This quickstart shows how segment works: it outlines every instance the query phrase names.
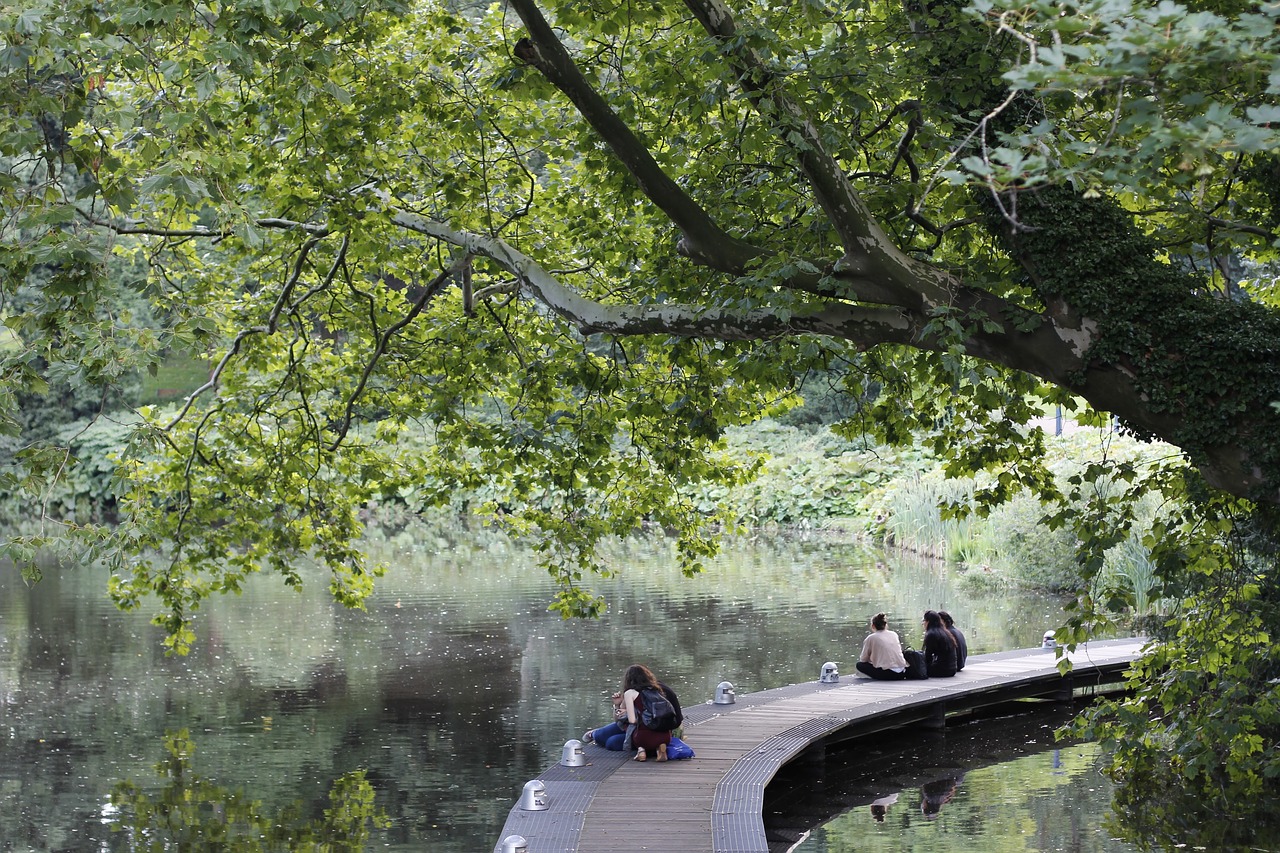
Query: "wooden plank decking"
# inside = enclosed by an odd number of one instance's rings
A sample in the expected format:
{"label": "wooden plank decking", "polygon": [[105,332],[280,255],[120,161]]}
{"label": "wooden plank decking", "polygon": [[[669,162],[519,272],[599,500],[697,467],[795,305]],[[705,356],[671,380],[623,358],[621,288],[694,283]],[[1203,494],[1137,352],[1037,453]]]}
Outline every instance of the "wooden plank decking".
{"label": "wooden plank decking", "polygon": [[[511,811],[494,852],[503,853],[508,837],[524,837],[526,853],[630,853],[634,851],[687,851],[693,853],[768,853],[762,814],[764,788],[781,766],[815,743],[912,725],[942,726],[946,714],[1031,696],[1070,698],[1073,689],[1114,684],[1147,642],[1142,638],[1094,642],[1069,655],[1075,668],[1068,680],[1059,676],[1053,651],[1038,649],[973,656],[956,678],[882,683],[845,674],[838,683],[813,682],[738,696],[734,705],[703,704],[685,708],[685,738],[697,753],[693,760],[663,763],[630,761],[630,755],[586,746],[586,767],[551,766],[539,779],[546,787],[547,809],[523,810],[519,801]],[[661,821],[647,820],[644,815],[662,815]]]}

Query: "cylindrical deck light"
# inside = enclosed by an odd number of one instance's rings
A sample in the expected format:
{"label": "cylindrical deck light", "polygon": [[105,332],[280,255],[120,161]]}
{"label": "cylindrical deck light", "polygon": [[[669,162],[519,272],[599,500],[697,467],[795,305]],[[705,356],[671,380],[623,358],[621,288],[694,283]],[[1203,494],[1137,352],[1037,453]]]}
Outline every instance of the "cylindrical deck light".
{"label": "cylindrical deck light", "polygon": [[576,739],[571,739],[564,744],[560,766],[575,767],[585,766],[586,762],[585,750],[581,741]]}
{"label": "cylindrical deck light", "polygon": [[519,804],[519,808],[523,810],[546,810],[549,806],[549,800],[545,784],[540,780],[531,780],[525,784]]}

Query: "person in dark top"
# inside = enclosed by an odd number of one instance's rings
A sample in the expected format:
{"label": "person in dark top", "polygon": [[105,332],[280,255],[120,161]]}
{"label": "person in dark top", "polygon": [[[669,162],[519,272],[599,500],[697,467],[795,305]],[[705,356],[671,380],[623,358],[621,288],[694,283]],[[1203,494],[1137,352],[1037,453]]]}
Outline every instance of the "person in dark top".
{"label": "person in dark top", "polygon": [[583,743],[594,743],[612,751],[637,750],[636,760],[645,761],[650,750],[660,762],[666,760],[666,747],[671,737],[671,732],[652,732],[645,728],[639,718],[639,709],[643,707],[643,700],[638,691],[644,687],[656,687],[661,690],[675,711],[677,730],[683,721],[683,714],[677,694],[666,684],[656,679],[648,668],[634,663],[624,674],[623,689],[612,696],[615,721],[605,726],[587,731],[582,737]]}
{"label": "person in dark top", "polygon": [[939,611],[938,614],[942,621],[946,629],[950,632],[957,642],[957,671],[963,670],[967,657],[967,644],[965,636],[959,629],[955,627],[953,617],[946,611]]}
{"label": "person in dark top", "polygon": [[953,677],[957,672],[958,645],[954,636],[946,629],[940,616],[936,611],[929,610],[924,613],[923,622],[925,628],[922,645],[929,678]]}

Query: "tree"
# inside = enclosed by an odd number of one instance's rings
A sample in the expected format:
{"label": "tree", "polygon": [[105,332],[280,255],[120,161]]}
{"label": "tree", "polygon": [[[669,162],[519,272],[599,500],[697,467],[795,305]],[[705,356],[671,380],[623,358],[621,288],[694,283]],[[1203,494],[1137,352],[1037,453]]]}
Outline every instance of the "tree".
{"label": "tree", "polygon": [[[1120,483],[1095,505],[1120,519],[1057,518],[1084,525],[1086,558],[1125,530],[1126,506],[1142,488],[1205,499],[1215,520],[1280,504],[1280,314],[1270,289],[1239,281],[1241,265],[1274,261],[1280,201],[1277,8],[1211,0],[1200,6],[1089,0],[1073,5],[948,0],[660,5],[515,1],[490,8],[423,2],[93,3],[40,1],[2,7],[0,146],[5,318],[24,345],[5,352],[1,407],[15,424],[14,395],[40,388],[49,369],[97,385],[184,348],[215,364],[210,381],[175,412],[148,410],[120,470],[120,525],[10,540],[17,558],[68,533],[111,564],[113,595],[126,607],[156,595],[174,648],[190,643],[190,618],[208,594],[237,590],[247,572],[269,569],[298,584],[295,557],[313,553],[331,567],[335,596],[358,605],[376,574],[355,548],[362,506],[415,485],[445,503],[458,486],[497,494],[489,509],[518,529],[537,530],[566,614],[596,612],[603,603],[581,585],[600,537],[652,522],[675,529],[689,571],[714,544],[714,526],[683,497],[688,481],[749,477],[752,463],[717,453],[724,428],[794,404],[797,379],[814,370],[838,376],[856,411],[840,428],[898,443],[924,436],[954,459],[953,471],[995,470],[987,504],[1027,487],[1052,500],[1057,490],[1037,457],[1044,435],[1024,427],[1043,401],[1110,414],[1131,433],[1172,442],[1185,456],[1150,474],[1104,465],[1079,484]],[[168,324],[161,335],[124,335],[97,307],[122,285],[144,294]],[[65,452],[34,442],[19,455],[13,481],[37,490],[66,463]],[[105,259],[120,252],[145,258],[151,274],[140,282],[110,281]],[[1214,572],[1171,548],[1165,575],[1205,579]],[[1076,623],[1082,633],[1100,615],[1090,588]],[[39,279],[36,299],[13,303],[14,288]],[[406,452],[405,435],[425,431],[430,439]]]}

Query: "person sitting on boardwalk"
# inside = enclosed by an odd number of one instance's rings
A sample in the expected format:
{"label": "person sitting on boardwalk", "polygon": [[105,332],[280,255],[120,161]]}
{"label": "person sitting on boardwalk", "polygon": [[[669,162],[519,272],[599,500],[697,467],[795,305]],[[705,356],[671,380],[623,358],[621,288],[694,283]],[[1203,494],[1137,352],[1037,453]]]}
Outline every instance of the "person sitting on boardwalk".
{"label": "person sitting on boardwalk", "polygon": [[953,617],[946,611],[939,611],[938,614],[941,619],[946,629],[950,632],[957,642],[957,671],[963,671],[967,657],[967,643],[964,635],[959,629],[955,627]]}
{"label": "person sitting on boardwalk", "polygon": [[[676,714],[677,728],[682,721],[683,716],[677,695],[670,687],[659,681],[647,667],[634,663],[625,671],[622,691],[613,695],[615,721],[603,727],[586,732],[583,737],[583,742],[596,744],[613,751],[620,751],[630,748],[637,748],[635,760],[646,761],[649,751],[654,751],[657,761],[665,761],[667,757],[666,749],[672,736],[672,732],[658,732],[647,729],[642,720],[643,698],[639,692],[645,688],[660,689],[671,704]],[[627,744],[629,728],[631,744]]]}
{"label": "person sitting on boardwalk", "polygon": [[888,630],[886,613],[878,613],[873,618],[871,623],[873,630],[864,640],[859,660],[855,666],[859,672],[877,680],[900,680],[906,678],[907,665],[902,650],[900,640],[896,632]]}
{"label": "person sitting on boardwalk", "polygon": [[957,672],[958,645],[954,636],[947,631],[939,614],[935,611],[929,610],[924,612],[923,621],[925,629],[923,639],[923,651],[925,655],[928,677],[933,678],[954,676]]}

